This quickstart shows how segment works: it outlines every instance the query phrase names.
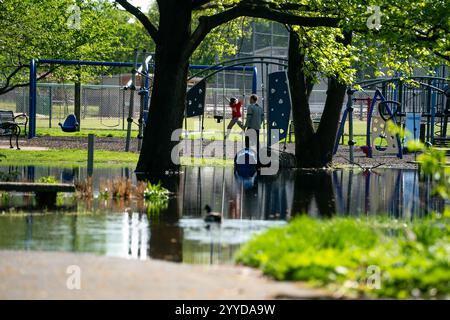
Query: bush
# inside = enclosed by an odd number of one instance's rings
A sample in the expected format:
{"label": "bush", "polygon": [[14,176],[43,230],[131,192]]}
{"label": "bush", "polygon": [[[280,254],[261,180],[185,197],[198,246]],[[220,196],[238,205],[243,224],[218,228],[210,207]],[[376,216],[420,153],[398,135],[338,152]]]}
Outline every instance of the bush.
{"label": "bush", "polygon": [[[253,239],[241,248],[237,255],[237,261],[250,266],[261,268],[264,273],[280,280],[297,280],[306,281],[314,285],[326,286],[332,290],[350,295],[365,295],[369,297],[389,297],[396,298],[425,297],[448,297],[450,290],[450,275],[449,260],[450,254],[448,217],[444,217],[408,222],[378,218],[357,219],[353,218],[335,218],[328,220],[318,220],[305,216],[301,216],[285,226],[271,229]],[[379,287],[374,285],[374,271],[379,270]]]}

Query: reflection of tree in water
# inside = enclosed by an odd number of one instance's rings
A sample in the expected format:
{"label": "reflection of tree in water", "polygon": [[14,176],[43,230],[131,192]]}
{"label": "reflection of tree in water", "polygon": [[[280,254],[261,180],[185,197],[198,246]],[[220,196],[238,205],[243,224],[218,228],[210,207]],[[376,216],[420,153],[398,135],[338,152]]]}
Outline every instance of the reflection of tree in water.
{"label": "reflection of tree in water", "polygon": [[329,171],[321,170],[308,171],[304,170],[297,170],[292,172],[294,176],[294,194],[292,208],[292,215],[304,213],[308,213],[314,198],[320,216],[327,217],[332,216],[336,211],[335,199],[333,189],[331,173]]}
{"label": "reflection of tree in water", "polygon": [[183,255],[182,248],[182,242],[183,234],[182,229],[178,226],[179,214],[177,199],[170,199],[166,209],[162,209],[158,214],[149,217],[149,224],[150,232],[148,256],[152,258],[172,261],[177,262],[182,262]]}

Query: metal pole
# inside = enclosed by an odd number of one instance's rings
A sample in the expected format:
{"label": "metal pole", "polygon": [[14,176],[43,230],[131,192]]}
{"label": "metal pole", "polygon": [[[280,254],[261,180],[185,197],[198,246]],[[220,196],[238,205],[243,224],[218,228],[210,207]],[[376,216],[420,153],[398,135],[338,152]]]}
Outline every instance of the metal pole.
{"label": "metal pole", "polygon": [[347,91],[347,109],[348,113],[349,133],[349,139],[348,143],[349,147],[349,152],[350,162],[354,164],[354,147],[355,143],[353,133],[353,115],[352,96],[354,91],[353,90],[349,88]]}
{"label": "metal pole", "polygon": [[52,88],[50,85],[49,90],[49,128],[53,127],[52,126]]}
{"label": "metal pole", "polygon": [[77,77],[77,79],[75,83],[74,90],[75,90],[74,109],[75,116],[79,124],[77,131],[80,131],[81,123],[81,83],[80,78],[81,76],[78,72]]}
{"label": "metal pole", "polygon": [[37,64],[35,59],[31,59],[30,66],[30,78],[29,101],[29,127],[28,138],[30,139],[36,136],[36,109],[37,79],[36,73],[37,69]]}
{"label": "metal pole", "polygon": [[225,125],[226,119],[225,98],[225,94],[226,94],[225,88],[226,80],[225,71],[223,71],[223,99],[222,97],[223,103],[223,145],[223,160],[226,160],[226,123]]}
{"label": "metal pole", "polygon": [[126,93],[124,89],[122,89],[123,93],[122,91],[122,130],[125,130],[125,107]]}
{"label": "metal pole", "polygon": [[148,66],[146,61],[147,57],[146,55],[146,51],[144,49],[143,54],[143,61],[141,79],[141,87],[139,92],[140,98],[140,110],[138,124],[139,122],[138,144],[138,151],[140,151],[142,146],[142,144],[144,124],[143,118],[144,114],[145,104],[147,100],[146,97],[147,92],[146,81],[148,78]]}
{"label": "metal pole", "polygon": [[[242,73],[243,89],[242,100],[241,115],[242,119],[242,123],[245,124],[245,114],[246,96],[246,77],[245,64],[243,67]],[[242,139],[242,141],[244,141],[245,133],[243,129],[241,133]]]}
{"label": "metal pole", "polygon": [[136,88],[135,86],[136,78],[137,61],[138,57],[138,52],[136,48],[134,51],[134,65],[131,76],[130,95],[130,99],[129,112],[127,120],[128,124],[127,129],[127,133],[125,150],[127,153],[130,149],[131,134],[132,126],[133,119],[132,119],[134,111],[134,92]]}

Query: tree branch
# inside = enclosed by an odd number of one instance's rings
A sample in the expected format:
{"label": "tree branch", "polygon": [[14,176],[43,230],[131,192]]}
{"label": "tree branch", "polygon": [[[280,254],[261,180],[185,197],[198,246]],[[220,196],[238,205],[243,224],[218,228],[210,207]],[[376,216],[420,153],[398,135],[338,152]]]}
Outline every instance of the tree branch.
{"label": "tree branch", "polygon": [[189,40],[186,49],[186,55],[190,56],[211,30],[234,19],[244,16],[256,18],[262,18],[278,22],[284,24],[305,26],[308,27],[317,27],[321,26],[330,27],[337,27],[341,19],[336,17],[304,17],[289,13],[276,10],[266,5],[259,5],[251,3],[242,3],[230,9],[211,16],[204,16],[199,18],[199,24]]}
{"label": "tree branch", "polygon": [[449,62],[450,62],[450,55],[446,55],[434,50],[433,53],[439,57]]}
{"label": "tree branch", "polygon": [[[0,95],[6,94],[7,93],[17,88],[21,87],[25,87],[29,86],[30,82],[25,82],[27,83],[22,83],[16,84],[12,86],[3,86],[0,90]],[[60,66],[55,66],[48,71],[38,77],[37,76],[37,81],[41,80],[45,78],[58,68]],[[9,78],[8,84],[9,83],[11,78],[21,69],[25,67],[30,67],[26,65],[24,65],[17,68],[13,73],[9,75],[10,80]]]}
{"label": "tree branch", "polygon": [[126,11],[130,13],[140,21],[149,34],[155,43],[158,41],[158,30],[152,23],[146,15],[136,7],[131,4],[126,0],[116,0],[116,2],[120,4]]}
{"label": "tree branch", "polygon": [[199,9],[206,4],[207,4],[213,1],[214,0],[192,0],[192,10],[197,10]]}
{"label": "tree branch", "polygon": [[0,94],[2,94],[9,86],[12,78],[21,70],[27,66],[24,65],[18,65],[15,70],[6,77],[6,79],[5,84],[1,87],[0,88]]}

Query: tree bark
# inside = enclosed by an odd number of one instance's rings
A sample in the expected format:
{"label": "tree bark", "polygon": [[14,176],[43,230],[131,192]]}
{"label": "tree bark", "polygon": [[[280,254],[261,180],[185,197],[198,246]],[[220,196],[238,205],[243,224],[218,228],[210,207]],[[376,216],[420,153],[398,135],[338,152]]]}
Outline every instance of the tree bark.
{"label": "tree bark", "polygon": [[[296,165],[300,168],[318,168],[328,166],[332,160],[332,154],[338,128],[341,111],[346,91],[346,85],[333,77],[328,78],[328,85],[327,96],[323,113],[317,131],[314,131],[313,125],[310,114],[309,101],[309,97],[312,90],[312,85],[304,71],[305,57],[305,50],[301,46],[299,39],[299,35],[295,32],[291,30],[290,35],[288,74],[291,92],[292,110],[295,134],[295,145]],[[351,39],[351,36],[347,35],[344,41],[348,44]]]}
{"label": "tree bark", "polygon": [[162,176],[166,170],[178,168],[171,160],[171,153],[177,142],[170,139],[174,130],[182,128],[182,124],[185,106],[185,99],[189,61],[184,49],[190,36],[191,16],[191,7],[188,1],[164,0],[158,2],[160,13],[160,21],[155,53],[155,67],[153,88],[148,123],[145,129],[142,148],[136,170],[137,172],[152,176]]}

